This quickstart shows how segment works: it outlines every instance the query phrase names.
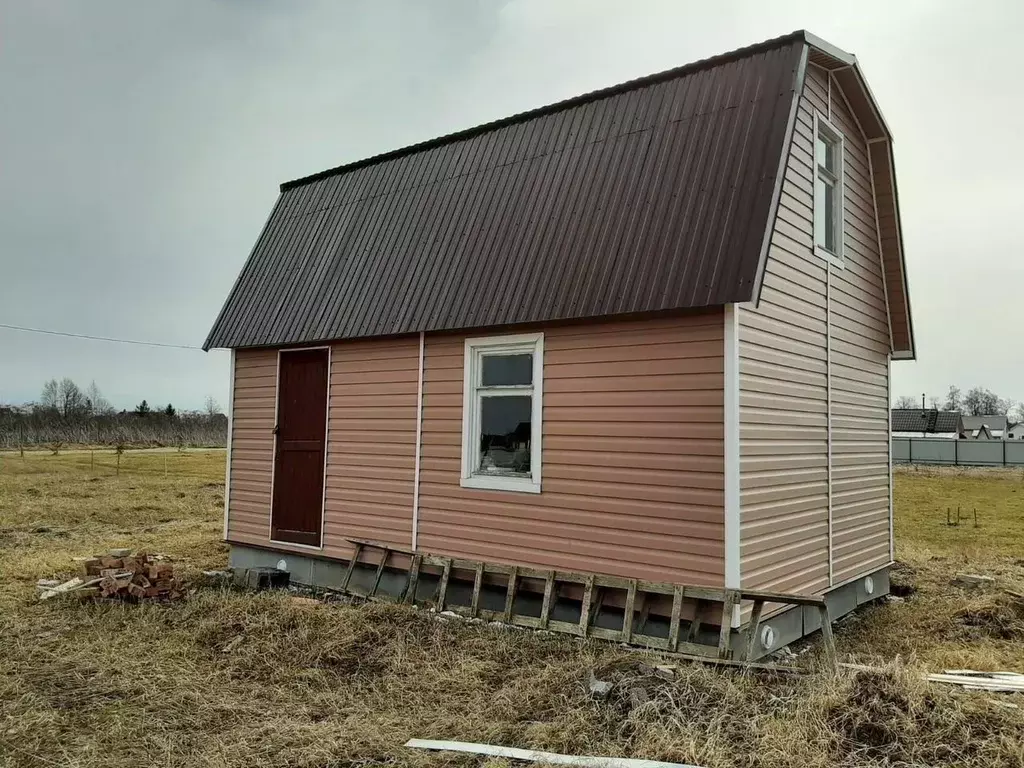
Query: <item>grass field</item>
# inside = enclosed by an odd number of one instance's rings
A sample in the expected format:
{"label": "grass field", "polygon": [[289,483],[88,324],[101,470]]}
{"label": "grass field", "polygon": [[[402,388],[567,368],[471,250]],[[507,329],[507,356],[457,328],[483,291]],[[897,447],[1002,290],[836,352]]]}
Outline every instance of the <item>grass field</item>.
{"label": "grass field", "polygon": [[[483,765],[478,758],[413,752],[400,746],[410,737],[458,739],[575,753],[635,756],[709,766],[1024,766],[1024,698],[953,690],[920,681],[920,672],[953,667],[1024,670],[1024,620],[996,590],[966,594],[949,585],[950,577],[965,571],[994,575],[1002,585],[1024,589],[1024,482],[1019,472],[900,471],[896,486],[898,581],[917,590],[905,601],[862,610],[836,632],[844,656],[888,666],[880,673],[810,674],[794,678],[770,678],[687,664],[671,682],[645,672],[646,655],[603,644],[436,619],[424,611],[388,606],[307,605],[279,593],[253,594],[207,588],[174,606],[35,601],[34,581],[73,571],[72,557],[121,546],[168,553],[190,571],[224,566],[227,549],[219,542],[223,499],[223,452],[126,454],[116,476],[112,456],[0,455],[0,766],[246,766]],[[586,686],[591,672],[617,684],[606,701],[591,701]],[[978,525],[946,526],[947,506],[978,509]]]}

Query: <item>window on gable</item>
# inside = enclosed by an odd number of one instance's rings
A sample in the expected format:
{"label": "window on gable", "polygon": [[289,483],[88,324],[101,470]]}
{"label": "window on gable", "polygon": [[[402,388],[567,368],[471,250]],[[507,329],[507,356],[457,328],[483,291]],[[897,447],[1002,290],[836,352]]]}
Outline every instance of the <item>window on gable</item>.
{"label": "window on gable", "polygon": [[821,116],[815,116],[815,151],[814,234],[816,251],[822,255],[841,260],[843,255],[843,136]]}
{"label": "window on gable", "polygon": [[462,487],[540,493],[541,463],[541,435],[543,352],[543,334],[515,335],[465,340],[462,459]]}

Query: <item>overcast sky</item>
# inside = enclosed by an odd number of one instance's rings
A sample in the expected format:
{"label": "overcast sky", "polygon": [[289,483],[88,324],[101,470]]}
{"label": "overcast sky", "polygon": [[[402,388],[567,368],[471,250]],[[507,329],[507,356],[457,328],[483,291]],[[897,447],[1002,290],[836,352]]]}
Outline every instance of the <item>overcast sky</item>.
{"label": "overcast sky", "polygon": [[[943,394],[949,385],[985,385],[1004,396],[1024,400],[1018,344],[1024,321],[1024,268],[1018,236],[1024,155],[1012,149],[1024,129],[1017,49],[1024,9],[1019,3],[907,2],[599,2],[595,0],[295,2],[83,0],[79,2],[0,0],[0,323],[200,347],[285,180],[802,28],[856,54],[895,135],[896,159],[919,361],[894,364],[893,395]],[[94,379],[118,408],[140,401],[198,409],[209,394],[226,403],[228,353],[150,348],[44,336],[0,329],[0,402],[35,400],[45,378],[70,376],[84,385]]]}

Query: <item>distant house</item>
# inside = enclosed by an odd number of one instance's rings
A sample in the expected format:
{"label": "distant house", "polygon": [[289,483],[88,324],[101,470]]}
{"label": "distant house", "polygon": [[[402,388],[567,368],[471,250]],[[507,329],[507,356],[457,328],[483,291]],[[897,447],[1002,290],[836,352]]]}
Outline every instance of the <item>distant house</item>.
{"label": "distant house", "polygon": [[922,437],[936,438],[959,439],[965,436],[965,430],[964,421],[959,411],[942,411],[935,409],[916,409],[894,408],[891,415],[892,437]]}
{"label": "distant house", "polygon": [[963,424],[967,439],[1002,439],[1007,430],[1007,419],[1005,415],[984,415],[980,416],[963,416]]}
{"label": "distant house", "polygon": [[1005,439],[1010,440],[1024,440],[1024,422],[1013,423],[1008,424]]}

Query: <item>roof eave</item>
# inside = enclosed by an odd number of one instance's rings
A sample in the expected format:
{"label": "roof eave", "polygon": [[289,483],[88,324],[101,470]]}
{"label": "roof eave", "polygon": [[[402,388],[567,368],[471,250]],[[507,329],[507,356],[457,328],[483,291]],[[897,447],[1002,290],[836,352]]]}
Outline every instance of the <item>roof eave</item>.
{"label": "roof eave", "polygon": [[[759,303],[771,240],[775,228],[780,200],[784,183],[786,167],[791,149],[799,103],[805,80],[808,62],[809,48],[805,42],[794,79],[793,96],[790,108],[778,167],[776,172],[775,183],[759,257],[759,261],[751,291],[750,299],[757,307]],[[804,37],[810,33],[803,32]]]}

